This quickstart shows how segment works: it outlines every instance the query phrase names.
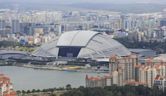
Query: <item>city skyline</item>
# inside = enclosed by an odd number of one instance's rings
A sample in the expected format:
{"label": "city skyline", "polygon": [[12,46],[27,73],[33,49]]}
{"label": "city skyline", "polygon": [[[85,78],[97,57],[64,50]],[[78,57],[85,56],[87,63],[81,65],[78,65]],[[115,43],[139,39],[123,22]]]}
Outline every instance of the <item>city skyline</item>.
{"label": "city skyline", "polygon": [[47,4],[51,3],[52,5],[52,3],[57,4],[66,4],[79,3],[105,3],[120,4],[129,4],[133,3],[131,4],[140,3],[157,3],[161,4],[166,3],[166,1],[164,0],[145,0],[147,1],[143,0],[138,0],[140,1],[136,0],[95,0],[95,2],[94,1],[86,0],[74,0],[70,1],[66,0],[34,0],[36,1],[31,0],[27,1],[28,0],[1,0],[0,3],[8,2],[11,3],[15,2],[16,3],[49,3]]}
{"label": "city skyline", "polygon": [[0,0],[0,96],[166,96],[166,0]]}

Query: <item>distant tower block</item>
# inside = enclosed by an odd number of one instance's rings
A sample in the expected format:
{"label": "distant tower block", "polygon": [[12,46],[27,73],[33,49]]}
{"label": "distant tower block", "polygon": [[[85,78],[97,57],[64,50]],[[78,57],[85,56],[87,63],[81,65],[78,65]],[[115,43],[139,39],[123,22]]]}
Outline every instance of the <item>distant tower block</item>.
{"label": "distant tower block", "polygon": [[58,35],[61,35],[62,33],[62,31],[61,24],[58,24],[58,33],[59,31]]}
{"label": "distant tower block", "polygon": [[55,24],[58,35],[61,35],[62,33],[62,25],[58,23],[56,24]]}
{"label": "distant tower block", "polygon": [[19,34],[20,30],[20,25],[19,20],[12,20],[12,33],[17,33],[18,32]]}

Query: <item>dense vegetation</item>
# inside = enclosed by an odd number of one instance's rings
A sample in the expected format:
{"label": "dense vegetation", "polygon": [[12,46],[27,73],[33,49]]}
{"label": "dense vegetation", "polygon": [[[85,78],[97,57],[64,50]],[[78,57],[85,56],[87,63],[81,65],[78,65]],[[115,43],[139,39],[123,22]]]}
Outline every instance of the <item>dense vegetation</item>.
{"label": "dense vegetation", "polygon": [[76,88],[72,88],[70,84],[66,85],[66,88],[52,88],[40,90],[35,90],[34,88],[31,92],[30,90],[24,91],[25,90],[21,91],[17,91],[18,96],[166,96],[166,91],[159,90],[157,87],[150,88],[142,86],[143,85],[135,86],[127,85],[123,86],[119,86],[113,85],[114,86],[109,86],[102,88],[97,87],[95,88],[88,88],[82,87]]}
{"label": "dense vegetation", "polygon": [[115,86],[111,86],[103,88],[87,88],[81,87],[77,89],[73,89],[69,91],[68,91],[62,95],[60,96],[166,96],[166,92],[164,92],[160,90],[159,89],[154,87],[153,89],[148,88],[143,86],[133,86],[128,85],[124,86],[120,86],[122,87]]}
{"label": "dense vegetation", "polygon": [[115,39],[118,41],[128,48],[138,48],[151,49],[157,51],[159,53],[166,53],[166,41],[162,42],[153,41],[149,42],[145,42],[141,41],[141,42],[135,40],[131,40],[127,38],[117,38],[119,39]]}
{"label": "dense vegetation", "polygon": [[5,41],[0,41],[0,48],[3,49],[9,49],[7,48],[12,49],[14,49],[20,51],[31,52],[35,50],[36,45],[27,45],[29,44],[23,45],[18,42],[12,41],[7,41],[3,40]]}
{"label": "dense vegetation", "polygon": [[5,47],[3,48],[10,47],[15,47],[19,45],[19,43],[17,42],[11,41],[7,41],[3,40],[5,41],[0,41],[0,47]]}
{"label": "dense vegetation", "polygon": [[66,85],[65,89],[64,87],[56,88],[52,88],[40,90],[40,89],[26,90],[21,90],[23,91],[18,90],[17,92],[17,96],[60,96],[65,92],[69,90],[72,90],[72,88],[70,84]]}

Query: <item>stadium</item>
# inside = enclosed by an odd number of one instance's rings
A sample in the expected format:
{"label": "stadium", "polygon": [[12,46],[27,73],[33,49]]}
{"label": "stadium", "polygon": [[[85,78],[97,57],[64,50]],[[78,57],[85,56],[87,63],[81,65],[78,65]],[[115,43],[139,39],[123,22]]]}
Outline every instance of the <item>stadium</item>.
{"label": "stadium", "polygon": [[115,40],[110,37],[112,36],[108,35],[93,31],[68,31],[70,32],[65,32],[63,33],[54,40],[44,44],[32,53],[34,56],[47,57],[54,57],[58,59],[59,58],[90,58],[94,59],[101,58],[106,58],[112,56],[110,55],[126,56],[131,54],[130,51],[121,44]]}

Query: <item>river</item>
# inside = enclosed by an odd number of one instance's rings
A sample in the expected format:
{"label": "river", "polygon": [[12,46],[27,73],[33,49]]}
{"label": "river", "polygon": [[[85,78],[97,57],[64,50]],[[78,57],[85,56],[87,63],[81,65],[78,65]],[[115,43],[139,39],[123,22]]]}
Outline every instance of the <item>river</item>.
{"label": "river", "polygon": [[15,90],[25,90],[40,89],[53,88],[64,87],[68,84],[71,84],[73,88],[74,87],[85,86],[85,76],[88,75],[95,76],[99,75],[103,75],[103,73],[101,74],[95,73],[71,72],[64,71],[50,70],[43,70],[28,68],[12,66],[0,66],[0,73],[2,73],[8,76],[13,84]]}

